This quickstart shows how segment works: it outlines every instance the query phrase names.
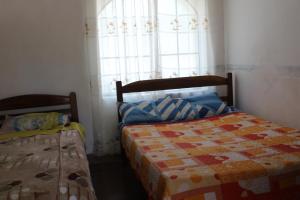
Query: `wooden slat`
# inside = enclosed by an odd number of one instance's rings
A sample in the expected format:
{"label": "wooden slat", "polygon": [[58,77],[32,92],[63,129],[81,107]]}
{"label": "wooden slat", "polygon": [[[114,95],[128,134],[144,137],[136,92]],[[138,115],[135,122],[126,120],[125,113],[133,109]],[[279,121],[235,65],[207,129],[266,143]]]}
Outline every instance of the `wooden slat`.
{"label": "wooden slat", "polygon": [[[161,79],[147,80],[134,82],[129,84],[122,87],[122,85],[119,86],[121,89],[123,94],[124,93],[142,92],[151,91],[167,90],[172,89],[190,88],[197,87],[215,86],[222,85],[227,85],[227,79],[223,77],[215,76],[197,76],[195,77],[171,78],[169,79]],[[117,88],[118,88],[118,82],[117,84]]]}
{"label": "wooden slat", "polygon": [[41,107],[52,106],[65,105],[70,104],[70,97],[68,96],[50,95],[38,94],[34,94],[32,95],[25,95],[8,98],[1,100],[0,101],[0,111],[4,111],[22,109],[32,108]]}

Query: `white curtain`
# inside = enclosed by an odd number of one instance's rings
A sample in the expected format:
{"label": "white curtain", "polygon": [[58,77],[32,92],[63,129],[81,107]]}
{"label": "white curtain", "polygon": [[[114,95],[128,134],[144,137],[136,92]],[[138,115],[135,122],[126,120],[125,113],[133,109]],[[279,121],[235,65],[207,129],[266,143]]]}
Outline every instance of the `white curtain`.
{"label": "white curtain", "polygon": [[209,27],[209,22],[206,14],[207,6],[205,0],[98,0],[87,0],[87,46],[88,64],[90,69],[93,98],[93,108],[95,147],[96,153],[100,155],[117,153],[119,150],[119,137],[120,133],[118,127],[116,101],[115,81],[120,80],[125,84],[139,80],[200,75],[207,74],[210,70],[208,64],[208,46],[207,35]]}

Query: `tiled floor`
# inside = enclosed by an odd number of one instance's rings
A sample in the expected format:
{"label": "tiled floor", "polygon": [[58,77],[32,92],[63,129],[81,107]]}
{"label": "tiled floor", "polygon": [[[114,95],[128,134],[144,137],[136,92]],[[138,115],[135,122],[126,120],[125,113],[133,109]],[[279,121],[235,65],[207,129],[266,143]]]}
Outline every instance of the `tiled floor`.
{"label": "tiled floor", "polygon": [[142,186],[135,176],[134,173],[128,164],[124,164],[122,161],[121,156],[115,156],[99,157],[89,156],[90,167],[93,184],[95,189],[98,200],[146,200],[147,196]]}

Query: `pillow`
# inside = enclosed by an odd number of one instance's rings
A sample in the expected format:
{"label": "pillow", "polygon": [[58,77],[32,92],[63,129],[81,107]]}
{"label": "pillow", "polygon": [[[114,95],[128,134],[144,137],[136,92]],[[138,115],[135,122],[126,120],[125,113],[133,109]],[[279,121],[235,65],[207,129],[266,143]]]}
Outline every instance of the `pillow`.
{"label": "pillow", "polygon": [[47,130],[52,129],[60,125],[65,125],[69,123],[70,121],[68,115],[61,113],[52,112],[50,113],[33,113],[22,115],[21,115],[14,117],[9,117],[5,120],[1,129],[5,130],[9,132],[12,131],[21,131],[42,130]]}
{"label": "pillow", "polygon": [[195,106],[196,112],[197,112],[196,119],[199,119],[209,117],[215,116],[217,114],[212,109],[204,105],[196,104],[192,105]]}
{"label": "pillow", "polygon": [[176,121],[181,119],[181,113],[177,106],[176,105],[177,102],[172,98],[170,96],[166,96],[166,97],[159,99],[155,102],[156,108],[158,113],[160,117],[163,121]]}
{"label": "pillow", "polygon": [[179,99],[174,99],[174,102],[179,112],[179,120],[187,120],[196,119],[198,114],[197,110],[192,106],[192,104],[187,101],[177,98]]}
{"label": "pillow", "polygon": [[156,122],[160,122],[161,120],[160,116],[157,113],[154,102],[144,101],[140,101],[142,102],[134,103],[122,103],[119,108],[119,112],[122,118],[122,123],[127,125],[132,124],[147,123]]}
{"label": "pillow", "polygon": [[229,111],[227,112],[230,113],[241,112],[239,109],[233,106],[228,106]]}
{"label": "pillow", "polygon": [[197,96],[190,97],[184,98],[173,98],[168,95],[155,101],[143,101],[136,103],[122,103],[119,108],[119,112],[122,118],[122,123],[126,125],[134,124],[147,123],[162,122],[166,121],[171,122],[198,119],[228,113],[232,110],[218,97],[216,93],[210,93]]}
{"label": "pillow", "polygon": [[230,111],[229,107],[221,100],[215,92],[211,93],[208,93],[208,94],[190,97],[185,98],[183,99],[189,102],[195,107],[199,107],[199,106],[203,107],[203,106],[207,109],[209,109],[216,115],[229,113]]}

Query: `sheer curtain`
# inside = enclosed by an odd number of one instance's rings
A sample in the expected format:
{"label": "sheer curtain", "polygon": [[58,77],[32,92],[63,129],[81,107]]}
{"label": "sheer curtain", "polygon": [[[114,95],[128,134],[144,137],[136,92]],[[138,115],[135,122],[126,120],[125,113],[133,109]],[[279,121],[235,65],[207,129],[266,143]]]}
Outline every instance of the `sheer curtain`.
{"label": "sheer curtain", "polygon": [[[207,36],[209,25],[206,15],[206,7],[205,0],[116,0],[92,0],[88,3],[87,10],[88,15],[87,20],[87,51],[90,69],[93,98],[95,149],[99,155],[117,153],[119,150],[119,134],[117,117],[115,81],[120,80],[125,84],[139,80],[188,76],[194,76],[208,73]],[[97,10],[92,8],[97,5]]]}

